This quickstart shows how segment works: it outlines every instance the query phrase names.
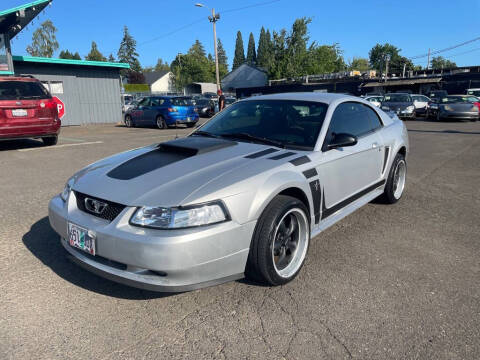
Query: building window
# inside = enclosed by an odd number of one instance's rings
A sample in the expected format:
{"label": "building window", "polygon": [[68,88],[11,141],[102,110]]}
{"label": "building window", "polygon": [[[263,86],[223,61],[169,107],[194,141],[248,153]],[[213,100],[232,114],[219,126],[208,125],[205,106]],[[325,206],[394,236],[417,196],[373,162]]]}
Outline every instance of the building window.
{"label": "building window", "polygon": [[0,71],[8,71],[12,70],[9,67],[8,61],[8,57],[5,39],[5,35],[4,34],[0,34]]}
{"label": "building window", "polygon": [[42,85],[52,94],[64,94],[63,83],[62,81],[41,81]]}

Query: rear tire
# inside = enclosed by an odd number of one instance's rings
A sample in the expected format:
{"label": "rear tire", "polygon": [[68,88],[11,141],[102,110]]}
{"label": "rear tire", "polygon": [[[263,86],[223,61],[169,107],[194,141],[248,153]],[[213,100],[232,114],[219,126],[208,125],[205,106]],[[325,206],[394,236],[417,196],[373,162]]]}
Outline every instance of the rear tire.
{"label": "rear tire", "polygon": [[166,123],[165,122],[165,121],[162,116],[157,116],[156,121],[156,126],[160,129],[166,129],[167,127]]}
{"label": "rear tire", "polygon": [[58,140],[58,135],[55,136],[42,138],[42,140],[45,146],[53,146],[57,144]]}
{"label": "rear tire", "polygon": [[300,271],[305,260],[310,240],[310,225],[308,211],[302,201],[289,196],[279,195],[273,199],[263,212],[258,221],[253,235],[245,272],[246,276],[255,281],[275,286],[287,283],[294,279]]}
{"label": "rear tire", "polygon": [[125,118],[124,122],[126,126],[126,127],[131,128],[131,127],[135,127],[135,126],[132,119],[130,115],[126,115]]}
{"label": "rear tire", "polygon": [[406,176],[407,170],[405,157],[401,153],[397,153],[390,170],[382,198],[384,202],[389,204],[393,204],[400,200],[403,194],[405,186],[406,180]]}

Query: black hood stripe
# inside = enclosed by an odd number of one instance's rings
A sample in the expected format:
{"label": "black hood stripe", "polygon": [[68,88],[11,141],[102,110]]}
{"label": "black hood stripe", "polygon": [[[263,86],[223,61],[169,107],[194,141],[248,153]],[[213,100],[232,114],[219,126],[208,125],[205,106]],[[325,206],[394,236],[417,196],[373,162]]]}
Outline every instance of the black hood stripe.
{"label": "black hood stripe", "polygon": [[274,148],[271,148],[261,151],[245,156],[245,158],[252,159],[258,158],[271,153],[279,151],[279,150]]}
{"label": "black hood stripe", "polygon": [[308,157],[309,156],[302,156],[297,158],[296,158],[290,161],[293,165],[298,166],[308,163],[311,161]]}
{"label": "black hood stripe", "polygon": [[269,158],[267,159],[274,160],[279,160],[287,157],[292,156],[296,154],[295,152],[286,152]]}
{"label": "black hood stripe", "polygon": [[106,176],[121,180],[129,180],[143,175],[150,172],[190,157],[199,155],[236,145],[236,142],[228,140],[200,137],[189,137],[167,142],[161,144],[155,149],[126,161],[110,171]]}

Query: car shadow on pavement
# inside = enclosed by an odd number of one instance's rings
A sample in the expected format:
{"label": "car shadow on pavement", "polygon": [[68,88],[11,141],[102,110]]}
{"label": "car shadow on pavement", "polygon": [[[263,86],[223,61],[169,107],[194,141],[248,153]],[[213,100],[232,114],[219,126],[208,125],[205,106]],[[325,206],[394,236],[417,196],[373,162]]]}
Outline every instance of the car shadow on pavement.
{"label": "car shadow on pavement", "polygon": [[45,146],[42,140],[24,139],[19,139],[17,140],[8,140],[0,141],[0,151],[4,151],[22,149],[34,148],[43,147]]}
{"label": "car shadow on pavement", "polygon": [[113,282],[102,278],[85,270],[71,262],[67,257],[67,253],[60,242],[60,238],[51,227],[49,223],[48,217],[44,217],[32,225],[29,231],[23,235],[22,240],[27,249],[43,263],[59,276],[75,285],[90,291],[117,298],[136,300],[143,300],[161,298],[175,294],[173,293],[161,293],[138,289]]}

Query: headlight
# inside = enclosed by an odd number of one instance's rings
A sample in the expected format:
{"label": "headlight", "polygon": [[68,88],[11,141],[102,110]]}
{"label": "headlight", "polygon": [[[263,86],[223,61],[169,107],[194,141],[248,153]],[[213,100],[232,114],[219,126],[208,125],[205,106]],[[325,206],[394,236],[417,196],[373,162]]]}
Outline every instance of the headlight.
{"label": "headlight", "polygon": [[445,105],[444,108],[446,111],[453,111],[453,108],[451,106],[447,105]]}
{"label": "headlight", "polygon": [[71,189],[73,185],[73,179],[69,179],[65,185],[65,186],[63,190],[60,195],[61,198],[65,203],[68,199],[68,197],[71,191]]}
{"label": "headlight", "polygon": [[213,224],[223,222],[229,220],[229,216],[222,202],[218,201],[209,203],[177,208],[151,207],[141,207],[134,213],[130,221],[132,225],[155,228],[162,229],[170,229],[187,228]]}
{"label": "headlight", "polygon": [[414,111],[415,109],[416,108],[412,105],[411,105],[406,108],[406,112],[410,112],[409,113]]}

